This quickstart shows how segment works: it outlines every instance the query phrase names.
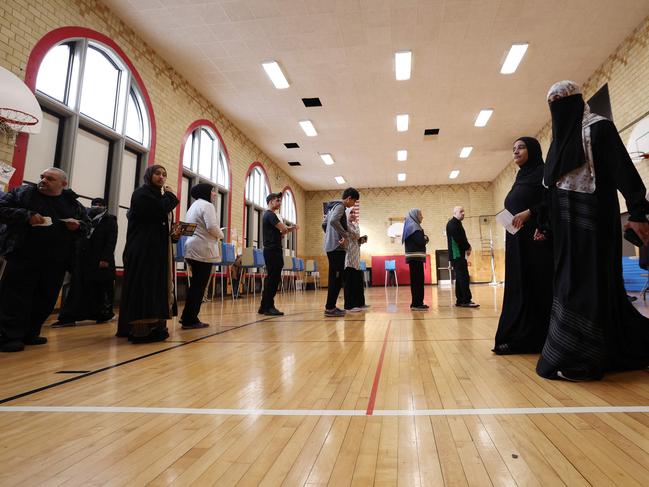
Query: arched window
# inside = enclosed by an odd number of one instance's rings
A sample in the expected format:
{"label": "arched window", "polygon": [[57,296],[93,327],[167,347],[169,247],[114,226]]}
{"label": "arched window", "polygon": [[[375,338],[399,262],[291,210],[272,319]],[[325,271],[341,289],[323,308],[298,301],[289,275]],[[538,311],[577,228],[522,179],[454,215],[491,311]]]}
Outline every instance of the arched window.
{"label": "arched window", "polygon": [[130,198],[149,160],[155,140],[153,114],[139,76],[115,43],[101,34],[82,28],[62,28],[47,34],[35,47],[28,64],[26,82],[31,82],[43,111],[42,129],[40,134],[29,138],[24,164],[23,183],[37,183],[42,170],[51,166],[59,167],[69,174],[70,188],[77,193],[82,204],[89,206],[92,198],[103,197],[108,203],[110,212],[117,215],[119,224],[118,244],[115,253],[117,265],[121,266],[127,226],[126,215],[130,206]]}
{"label": "arched window", "polygon": [[[285,224],[289,226],[297,224],[297,214],[295,200],[293,193],[289,188],[285,188],[283,192],[282,204],[280,210],[280,215]],[[291,253],[295,257],[297,248],[297,236],[296,232],[288,232],[283,239],[283,247],[291,252]]]}
{"label": "arched window", "polygon": [[182,158],[183,173],[182,180],[180,218],[183,219],[192,201],[190,193],[192,187],[200,183],[207,183],[213,185],[218,194],[214,202],[221,227],[228,227],[228,198],[230,181],[227,152],[215,129],[209,121],[197,121],[189,127],[190,131],[185,141]]}
{"label": "arched window", "polygon": [[245,196],[245,217],[244,238],[246,247],[263,248],[262,225],[262,216],[266,206],[266,198],[270,192],[269,186],[267,180],[266,175],[261,166],[257,163],[252,166],[246,179]]}

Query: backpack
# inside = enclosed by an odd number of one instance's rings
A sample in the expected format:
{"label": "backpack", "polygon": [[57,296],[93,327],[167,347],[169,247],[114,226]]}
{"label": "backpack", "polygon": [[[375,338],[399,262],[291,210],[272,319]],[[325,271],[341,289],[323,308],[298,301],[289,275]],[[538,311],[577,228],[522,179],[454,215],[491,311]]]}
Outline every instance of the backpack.
{"label": "backpack", "polygon": [[[331,201],[329,202],[323,203],[323,211],[324,211],[322,223],[321,225],[324,233],[326,233],[328,221],[328,215],[331,209],[342,203],[341,201]],[[347,219],[344,213],[341,221],[343,228],[347,229]]]}

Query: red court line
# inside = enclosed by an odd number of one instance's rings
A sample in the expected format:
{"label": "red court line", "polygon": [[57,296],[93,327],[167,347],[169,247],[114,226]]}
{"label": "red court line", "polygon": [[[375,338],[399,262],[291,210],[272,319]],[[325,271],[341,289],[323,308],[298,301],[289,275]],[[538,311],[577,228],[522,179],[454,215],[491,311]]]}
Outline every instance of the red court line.
{"label": "red court line", "polygon": [[366,415],[372,415],[374,410],[375,402],[379,383],[381,375],[384,358],[391,326],[391,321],[389,321],[386,331],[381,352],[377,366],[377,368],[370,396],[366,412]]}

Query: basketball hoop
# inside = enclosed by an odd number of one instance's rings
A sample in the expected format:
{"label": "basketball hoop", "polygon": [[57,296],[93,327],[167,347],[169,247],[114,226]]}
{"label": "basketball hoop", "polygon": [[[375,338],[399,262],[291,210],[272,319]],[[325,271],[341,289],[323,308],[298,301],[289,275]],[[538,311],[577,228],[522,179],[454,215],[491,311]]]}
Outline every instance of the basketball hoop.
{"label": "basketball hoop", "polygon": [[0,67],[0,86],[2,86],[2,90],[0,90],[0,138],[10,145],[14,145],[17,134],[21,132],[36,133],[40,132],[41,125],[42,111],[38,102],[34,94],[24,82],[7,69]]}
{"label": "basketball hoop", "polygon": [[8,144],[13,145],[15,142],[16,137],[19,132],[23,132],[25,127],[36,125],[39,120],[35,116],[17,109],[7,108],[0,108],[0,136],[2,136]]}

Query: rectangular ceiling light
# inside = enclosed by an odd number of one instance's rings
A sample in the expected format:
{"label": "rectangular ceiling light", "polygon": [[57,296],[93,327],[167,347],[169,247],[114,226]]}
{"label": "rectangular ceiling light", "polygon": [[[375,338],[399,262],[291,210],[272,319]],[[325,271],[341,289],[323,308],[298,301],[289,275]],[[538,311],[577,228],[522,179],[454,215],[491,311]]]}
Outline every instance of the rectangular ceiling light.
{"label": "rectangular ceiling light", "polygon": [[397,160],[400,161],[406,161],[408,156],[408,151],[404,149],[397,151]]}
{"label": "rectangular ceiling light", "polygon": [[411,76],[412,56],[411,51],[401,51],[395,53],[395,68],[396,80],[409,80]]}
{"label": "rectangular ceiling light", "polygon": [[485,127],[493,113],[494,109],[484,109],[479,112],[479,113],[475,121],[475,127]]}
{"label": "rectangular ceiling light", "polygon": [[289,87],[289,84],[279,64],[275,61],[268,62],[262,63],[262,66],[274,85],[278,89],[285,89]]}
{"label": "rectangular ceiling light", "polygon": [[409,115],[407,114],[400,114],[396,116],[397,131],[402,132],[404,132],[408,130],[409,122]]}
{"label": "rectangular ceiling light", "polygon": [[449,179],[456,179],[459,175],[460,171],[458,170],[452,170],[449,175]]}
{"label": "rectangular ceiling light", "polygon": [[344,178],[345,177],[339,176],[335,176],[335,181],[340,185],[345,184],[346,182]]}
{"label": "rectangular ceiling light", "polygon": [[406,173],[398,173],[397,176],[397,178],[399,182],[402,182],[406,181]]}
{"label": "rectangular ceiling light", "polygon": [[326,153],[322,153],[324,154],[320,154],[320,156],[323,161],[326,165],[333,165],[335,162],[331,155],[332,154]]}
{"label": "rectangular ceiling light", "polygon": [[466,146],[462,148],[459,155],[460,158],[468,158],[471,153],[473,149],[473,147],[471,146]]}
{"label": "rectangular ceiling light", "polygon": [[301,120],[303,121],[299,121],[299,123],[301,127],[307,136],[312,137],[317,136],[318,134],[314,126],[310,120]]}
{"label": "rectangular ceiling light", "polygon": [[518,43],[512,45],[501,68],[500,73],[503,74],[510,74],[514,73],[517,69],[528,48],[529,44],[527,43]]}

